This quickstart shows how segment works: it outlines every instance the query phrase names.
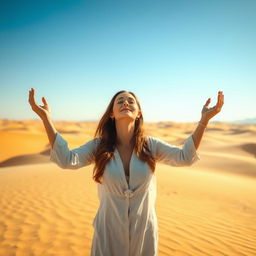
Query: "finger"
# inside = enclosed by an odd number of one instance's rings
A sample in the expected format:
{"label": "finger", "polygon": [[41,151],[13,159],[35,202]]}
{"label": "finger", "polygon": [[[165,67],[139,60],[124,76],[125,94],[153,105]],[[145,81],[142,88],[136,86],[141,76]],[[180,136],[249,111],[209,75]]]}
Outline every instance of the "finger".
{"label": "finger", "polygon": [[204,106],[205,107],[207,107],[210,103],[211,99],[209,98],[208,98]]}
{"label": "finger", "polygon": [[31,88],[31,91],[29,96],[29,100],[30,104],[34,105],[38,105],[37,104],[35,100],[34,93],[35,92],[34,88]]}
{"label": "finger", "polygon": [[29,91],[29,95],[32,95],[30,94],[34,93],[34,91],[32,87]]}
{"label": "finger", "polygon": [[30,91],[31,94],[34,94],[34,88],[31,88]]}
{"label": "finger", "polygon": [[29,100],[31,104],[36,104],[36,102],[34,97],[35,96],[31,94]]}
{"label": "finger", "polygon": [[220,96],[219,104],[220,108],[223,104],[223,95]]}
{"label": "finger", "polygon": [[34,91],[32,87],[29,92],[29,101],[32,103],[34,100]]}
{"label": "finger", "polygon": [[222,93],[221,102],[221,108],[224,104],[224,95]]}
{"label": "finger", "polygon": [[45,98],[43,96],[42,98],[42,103],[43,101],[44,105],[48,105],[48,104]]}
{"label": "finger", "polygon": [[218,93],[218,103],[220,103],[222,95],[222,92],[220,90]]}
{"label": "finger", "polygon": [[223,96],[222,91],[219,91],[218,94],[218,100],[216,105],[215,105],[218,111],[221,109],[222,104],[222,100]]}
{"label": "finger", "polygon": [[220,112],[221,109],[223,104],[221,102],[220,104],[216,104],[215,108],[217,112]]}

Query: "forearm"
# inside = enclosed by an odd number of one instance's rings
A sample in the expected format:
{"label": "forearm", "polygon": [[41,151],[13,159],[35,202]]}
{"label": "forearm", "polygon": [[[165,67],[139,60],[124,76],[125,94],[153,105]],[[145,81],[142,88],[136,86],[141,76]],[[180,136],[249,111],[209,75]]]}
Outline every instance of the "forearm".
{"label": "forearm", "polygon": [[201,119],[198,123],[198,124],[193,134],[192,135],[193,140],[195,145],[195,147],[197,150],[199,146],[203,135],[205,130],[208,123],[208,120]]}
{"label": "forearm", "polygon": [[51,146],[53,149],[53,145],[56,137],[57,130],[56,130],[52,121],[50,117],[48,116],[42,119],[48,138]]}

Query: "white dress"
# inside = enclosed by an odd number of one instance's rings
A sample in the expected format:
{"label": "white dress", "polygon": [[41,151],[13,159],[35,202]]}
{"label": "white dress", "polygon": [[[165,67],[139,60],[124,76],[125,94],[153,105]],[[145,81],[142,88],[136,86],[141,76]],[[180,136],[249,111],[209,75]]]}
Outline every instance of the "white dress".
{"label": "white dress", "polygon": [[[91,256],[158,256],[158,227],[157,218],[155,210],[156,188],[156,178],[147,164],[141,161],[133,151],[130,162],[130,174],[129,185],[127,182],[121,158],[116,148],[113,157],[105,167],[102,184],[96,183],[98,187],[98,194],[100,202],[99,208],[93,222],[94,232],[91,251]],[[56,163],[63,169],[77,169],[93,163],[93,152],[97,145],[100,139],[94,139],[75,149],[69,150],[67,143],[58,132],[50,156],[50,160]],[[149,148],[153,155],[159,162],[173,166],[188,166],[200,158],[196,151],[193,140],[192,135],[185,140],[182,148],[179,148],[154,137],[148,136],[149,144]]]}

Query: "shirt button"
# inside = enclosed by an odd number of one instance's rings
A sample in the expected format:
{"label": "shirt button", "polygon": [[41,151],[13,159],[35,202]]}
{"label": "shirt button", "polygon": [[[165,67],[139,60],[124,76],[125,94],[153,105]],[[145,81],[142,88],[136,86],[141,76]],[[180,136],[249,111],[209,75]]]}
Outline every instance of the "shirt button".
{"label": "shirt button", "polygon": [[128,189],[124,191],[124,194],[126,198],[131,198],[133,195],[133,191],[129,189]]}

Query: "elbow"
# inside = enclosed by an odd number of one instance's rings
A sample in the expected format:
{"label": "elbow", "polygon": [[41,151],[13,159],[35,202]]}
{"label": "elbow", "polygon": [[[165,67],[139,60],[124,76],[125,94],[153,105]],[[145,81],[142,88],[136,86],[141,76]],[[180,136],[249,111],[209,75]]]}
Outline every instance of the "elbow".
{"label": "elbow", "polygon": [[178,164],[177,162],[176,166],[181,167],[191,166],[193,163],[193,161],[189,161],[186,160],[182,161],[178,161]]}
{"label": "elbow", "polygon": [[62,169],[66,170],[70,170],[79,169],[80,167],[80,166],[67,163],[63,163],[59,164],[59,167]]}
{"label": "elbow", "polygon": [[67,170],[74,170],[78,169],[82,167],[82,166],[78,164],[80,163],[75,163],[65,162],[66,163],[62,163],[58,166],[62,169]]}
{"label": "elbow", "polygon": [[191,166],[196,162],[201,159],[200,158],[198,155],[194,155],[194,156],[189,158],[185,161],[185,165],[187,166]]}
{"label": "elbow", "polygon": [[192,166],[194,162],[193,160],[190,160],[185,162],[185,166]]}
{"label": "elbow", "polygon": [[195,161],[195,159],[193,155],[189,154],[185,154],[184,151],[181,151],[180,159],[183,159],[179,162],[181,162],[181,166],[189,166],[193,165],[193,164]]}
{"label": "elbow", "polygon": [[55,162],[56,165],[61,169],[68,169],[67,165],[63,163],[59,162]]}
{"label": "elbow", "polygon": [[56,164],[59,168],[63,169],[67,169],[66,159],[64,159],[60,157],[53,151],[51,151],[50,158],[50,162],[52,162]]}
{"label": "elbow", "polygon": [[56,159],[50,159],[50,161],[56,164],[59,168],[64,169],[68,169],[68,165],[64,162],[60,161]]}
{"label": "elbow", "polygon": [[69,169],[67,165],[62,164],[58,166],[60,167],[60,168],[64,170],[65,170]]}
{"label": "elbow", "polygon": [[60,168],[63,169],[67,170],[68,169],[77,169],[78,167],[78,161],[77,156],[73,154],[70,154],[66,156],[67,157],[60,159],[62,160],[57,162],[59,163],[57,163]]}

